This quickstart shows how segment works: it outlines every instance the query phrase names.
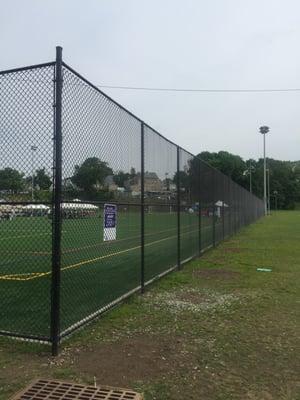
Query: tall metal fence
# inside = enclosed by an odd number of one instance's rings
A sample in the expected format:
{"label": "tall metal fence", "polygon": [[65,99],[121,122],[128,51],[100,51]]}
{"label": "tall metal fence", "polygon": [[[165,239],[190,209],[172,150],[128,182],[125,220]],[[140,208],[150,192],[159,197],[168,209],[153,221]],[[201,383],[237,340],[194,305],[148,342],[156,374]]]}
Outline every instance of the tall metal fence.
{"label": "tall metal fence", "polygon": [[52,353],[56,354],[61,339],[136,291],[144,291],[145,286],[213,246],[263,215],[263,202],[206,163],[167,139],[105,94],[62,61],[62,50],[58,46],[56,61],[38,65],[0,72],[0,253],[0,334],[48,342],[52,344]]}

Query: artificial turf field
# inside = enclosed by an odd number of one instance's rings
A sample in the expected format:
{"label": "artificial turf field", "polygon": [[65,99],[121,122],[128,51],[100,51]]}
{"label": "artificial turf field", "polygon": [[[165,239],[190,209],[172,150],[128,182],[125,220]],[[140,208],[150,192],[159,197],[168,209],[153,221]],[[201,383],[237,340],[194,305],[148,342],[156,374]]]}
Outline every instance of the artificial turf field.
{"label": "artificial turf field", "polygon": [[[102,209],[96,216],[77,219],[67,219],[63,221],[62,228],[61,289],[61,328],[62,332],[114,300],[140,285],[141,253],[140,242],[140,215],[137,209],[118,212],[117,241],[103,242],[103,230]],[[0,330],[25,335],[41,336],[47,339],[50,334],[50,309],[52,229],[52,221],[46,217],[17,217],[14,221],[0,221],[0,301],[1,305],[0,320]],[[177,214],[172,212],[145,213],[145,281],[147,281],[177,264]],[[199,219],[197,213],[191,214],[185,211],[181,215],[181,261],[197,254],[199,250]],[[201,238],[202,248],[212,245],[212,217],[201,217]],[[216,241],[221,238],[221,222],[216,223]]]}

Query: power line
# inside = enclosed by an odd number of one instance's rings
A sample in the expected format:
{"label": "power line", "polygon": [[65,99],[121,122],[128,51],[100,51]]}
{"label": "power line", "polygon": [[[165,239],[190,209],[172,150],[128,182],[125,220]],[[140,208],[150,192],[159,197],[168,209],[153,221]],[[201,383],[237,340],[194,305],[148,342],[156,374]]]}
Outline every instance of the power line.
{"label": "power line", "polygon": [[[103,89],[112,89],[144,91],[149,91],[172,92],[184,92],[207,93],[264,93],[296,92],[300,92],[300,88],[271,88],[269,89],[265,88],[259,89],[260,88],[250,89],[214,89],[208,88],[204,89],[196,88],[198,89],[186,88],[174,88],[152,87],[146,87],[128,86],[106,85],[94,85],[97,87]],[[30,79],[21,77],[22,78],[15,78],[15,80],[25,82],[45,82],[41,79],[31,78]],[[83,85],[82,81],[79,83],[72,83],[73,86]]]}
{"label": "power line", "polygon": [[[184,92],[207,93],[257,93],[296,92],[300,92],[300,88],[273,88],[269,89],[265,88],[259,89],[260,88],[252,89],[214,89],[208,88],[204,89],[196,88],[198,89],[186,88],[173,88],[151,87],[124,86],[110,85],[104,85],[94,85],[97,87],[103,89],[112,89],[144,91],[149,91],[172,92]],[[15,77],[15,80],[25,82],[44,82],[42,79],[30,78],[31,79],[20,77],[19,79]],[[75,86],[82,85],[82,82],[78,83],[73,82],[72,85]]]}
{"label": "power line", "polygon": [[256,89],[202,89],[180,88],[170,88],[148,87],[122,86],[105,85],[98,85],[99,88],[112,89],[130,90],[149,91],[153,91],[176,92],[188,92],[211,93],[261,93],[266,92],[264,93],[271,92],[299,92],[300,88],[290,88]]}

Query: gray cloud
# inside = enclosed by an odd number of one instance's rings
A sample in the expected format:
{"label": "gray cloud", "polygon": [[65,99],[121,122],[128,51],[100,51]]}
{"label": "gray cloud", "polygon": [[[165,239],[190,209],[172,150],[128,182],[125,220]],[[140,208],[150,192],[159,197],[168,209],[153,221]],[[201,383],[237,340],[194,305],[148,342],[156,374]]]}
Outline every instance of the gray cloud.
{"label": "gray cloud", "polygon": [[[8,68],[52,60],[54,56],[54,47],[58,44],[64,46],[64,60],[96,84],[201,88],[269,88],[300,87],[299,71],[300,67],[299,45],[300,39],[300,3],[296,0],[254,0],[250,1],[228,0],[196,1],[162,0],[91,0],[84,2],[69,0],[45,0],[7,1],[1,0],[0,33],[1,70]],[[262,153],[262,141],[257,128],[264,123],[272,128],[267,144],[269,156],[282,159],[299,159],[300,132],[299,113],[300,93],[222,94],[125,92],[111,89],[106,92],[120,102],[166,136],[194,153],[204,150],[216,151],[222,149],[247,157],[259,157]]]}

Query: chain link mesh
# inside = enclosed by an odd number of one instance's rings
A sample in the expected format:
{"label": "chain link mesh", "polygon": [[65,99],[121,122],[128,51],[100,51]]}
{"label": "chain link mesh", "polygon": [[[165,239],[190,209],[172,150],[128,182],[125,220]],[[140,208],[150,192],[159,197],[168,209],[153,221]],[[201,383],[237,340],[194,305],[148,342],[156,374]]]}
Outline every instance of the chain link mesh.
{"label": "chain link mesh", "polygon": [[20,70],[0,75],[0,177],[0,248],[1,256],[0,279],[0,331],[4,333],[45,338],[49,339],[50,309],[50,283],[52,236],[52,222],[48,215],[51,209],[52,196],[53,136],[53,90],[54,66],[49,66]]}
{"label": "chain link mesh", "polygon": [[[115,102],[65,64],[62,66],[62,196],[60,204],[61,234],[61,255],[59,296],[60,337],[64,336],[151,281],[226,238],[263,215],[263,202],[198,158],[169,141]],[[0,160],[0,241],[1,260],[0,281],[0,333],[50,340],[52,258],[54,237],[53,224],[54,193],[57,189],[54,183],[53,167],[59,160],[55,161],[53,140],[54,132],[55,62],[42,66],[22,69],[0,74],[0,131],[1,137]],[[113,225],[107,225],[107,219],[112,217]]]}
{"label": "chain link mesh", "polygon": [[160,274],[177,263],[177,215],[176,211],[177,193],[176,177],[177,165],[177,147],[156,133],[150,127],[145,127],[145,159],[144,188],[145,210],[145,280],[147,281]]}
{"label": "chain link mesh", "polygon": [[[93,315],[107,305],[140,285],[140,205],[141,191],[140,187],[141,173],[141,123],[67,68],[63,68],[63,177],[62,232],[61,291],[61,330],[64,331]],[[104,204],[112,203],[117,205],[117,231],[115,240],[104,241],[103,232]]]}

